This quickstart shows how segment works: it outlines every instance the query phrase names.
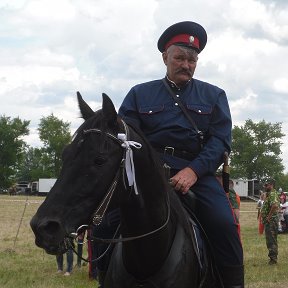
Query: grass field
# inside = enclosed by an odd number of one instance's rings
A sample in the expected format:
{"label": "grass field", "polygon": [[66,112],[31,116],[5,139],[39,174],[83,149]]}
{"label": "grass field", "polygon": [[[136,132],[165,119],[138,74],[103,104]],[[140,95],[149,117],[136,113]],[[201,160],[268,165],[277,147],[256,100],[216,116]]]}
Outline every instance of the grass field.
{"label": "grass field", "polygon": [[[97,287],[97,282],[93,280],[88,280],[88,266],[84,266],[74,269],[71,277],[65,277],[56,273],[56,261],[55,256],[49,255],[39,248],[34,245],[34,236],[29,225],[30,220],[43,200],[43,198],[39,197],[12,196],[0,195],[0,216],[1,220],[0,239],[0,287],[14,288],[27,287],[40,288],[83,287],[87,288],[92,287]],[[278,240],[279,246],[279,261],[278,265],[272,266],[268,266],[267,251],[265,241],[265,237],[258,235],[255,204],[254,202],[243,202],[241,204],[241,212],[240,216],[241,226],[241,233],[244,250],[245,264],[245,287],[257,288],[288,287],[288,234],[280,234]],[[76,256],[73,261],[76,262]]]}

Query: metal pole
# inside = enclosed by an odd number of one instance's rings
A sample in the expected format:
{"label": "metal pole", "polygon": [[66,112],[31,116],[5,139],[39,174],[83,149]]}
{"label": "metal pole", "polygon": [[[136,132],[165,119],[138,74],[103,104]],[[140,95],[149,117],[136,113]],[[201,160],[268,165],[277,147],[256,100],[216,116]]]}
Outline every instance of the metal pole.
{"label": "metal pole", "polygon": [[15,249],[16,243],[20,229],[24,216],[28,202],[28,196],[27,194],[26,199],[24,209],[21,217],[17,232],[15,237],[13,246],[13,250]]}

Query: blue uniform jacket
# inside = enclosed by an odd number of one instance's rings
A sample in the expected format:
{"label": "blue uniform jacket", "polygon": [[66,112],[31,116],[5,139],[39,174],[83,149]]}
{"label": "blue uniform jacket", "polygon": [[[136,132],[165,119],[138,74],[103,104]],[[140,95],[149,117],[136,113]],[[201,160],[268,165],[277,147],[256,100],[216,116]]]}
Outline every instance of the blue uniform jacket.
{"label": "blue uniform jacket", "polygon": [[159,147],[171,146],[177,149],[189,151],[199,155],[191,161],[169,155],[162,155],[162,159],[172,168],[178,170],[182,169],[188,166],[192,168],[199,178],[205,175],[209,175],[214,174],[223,161],[224,150],[230,152],[231,138],[231,129],[232,125],[230,111],[225,91],[208,83],[193,79],[183,88],[179,89],[170,82],[169,84],[179,96],[182,102],[187,108],[195,122],[199,130],[204,131],[206,140],[204,147],[199,152],[199,140],[197,135],[191,124],[163,84],[162,80],[156,80],[134,86],[129,92],[125,98],[119,110],[119,115],[125,120],[131,121],[141,129],[149,141],[153,146]]}

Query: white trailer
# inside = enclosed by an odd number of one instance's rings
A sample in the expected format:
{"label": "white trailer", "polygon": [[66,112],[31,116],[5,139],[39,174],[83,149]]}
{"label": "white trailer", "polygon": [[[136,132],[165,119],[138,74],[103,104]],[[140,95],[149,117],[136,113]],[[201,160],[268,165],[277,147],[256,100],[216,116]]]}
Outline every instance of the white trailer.
{"label": "white trailer", "polygon": [[238,193],[240,197],[247,197],[253,199],[256,197],[257,198],[259,198],[260,192],[261,188],[262,190],[262,185],[260,181],[256,179],[250,179],[252,180],[244,179],[232,179],[234,183],[234,190]]}
{"label": "white trailer", "polygon": [[46,195],[51,189],[54,185],[57,179],[55,178],[41,178],[39,179],[38,188],[38,194],[41,195]]}
{"label": "white trailer", "polygon": [[240,197],[247,197],[248,195],[248,180],[236,179],[232,179],[234,183],[234,189]]}

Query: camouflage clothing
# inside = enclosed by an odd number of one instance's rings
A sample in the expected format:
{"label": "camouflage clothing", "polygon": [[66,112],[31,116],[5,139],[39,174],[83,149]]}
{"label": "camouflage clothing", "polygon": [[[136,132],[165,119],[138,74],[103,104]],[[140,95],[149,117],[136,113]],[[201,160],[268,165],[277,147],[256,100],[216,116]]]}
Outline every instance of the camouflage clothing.
{"label": "camouflage clothing", "polygon": [[236,193],[234,189],[229,189],[228,197],[232,208],[235,209],[239,209],[239,205],[237,201]]}
{"label": "camouflage clothing", "polygon": [[278,249],[277,237],[278,233],[278,218],[271,218],[270,222],[265,224],[265,232],[266,244],[268,251],[268,257],[272,260],[276,261],[277,263]]}
{"label": "camouflage clothing", "polygon": [[[268,223],[267,222],[267,217],[273,204],[277,204],[279,208],[280,207],[278,194],[277,193],[275,189],[274,188],[271,192],[267,192],[265,201],[264,202],[261,211],[261,215],[263,223],[264,224]],[[278,210],[274,211],[272,215],[271,214],[271,219],[277,219],[278,221]]]}
{"label": "camouflage clothing", "polygon": [[277,262],[278,250],[277,236],[278,234],[278,210],[275,210],[271,216],[271,218],[269,222],[267,222],[267,216],[268,216],[272,206],[275,204],[279,207],[279,199],[277,193],[275,189],[274,188],[271,192],[267,192],[265,201],[261,210],[261,215],[265,228],[266,245],[268,250],[268,257],[273,261]]}

